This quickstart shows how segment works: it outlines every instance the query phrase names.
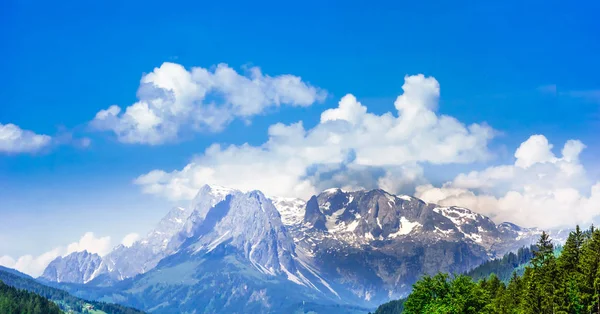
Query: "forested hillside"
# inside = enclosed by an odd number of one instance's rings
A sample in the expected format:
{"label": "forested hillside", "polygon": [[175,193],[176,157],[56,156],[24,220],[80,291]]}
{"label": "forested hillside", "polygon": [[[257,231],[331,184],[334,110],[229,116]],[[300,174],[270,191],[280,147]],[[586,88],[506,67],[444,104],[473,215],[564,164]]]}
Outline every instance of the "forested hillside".
{"label": "forested hillside", "polygon": [[[578,226],[575,231],[571,232],[563,248],[560,256],[556,257],[553,244],[547,234],[543,233],[535,247],[529,251],[533,253],[529,265],[525,267],[521,277],[514,270],[507,284],[494,274],[477,282],[467,275],[451,276],[444,274],[434,276],[425,276],[414,285],[412,293],[402,302],[393,302],[383,305],[377,310],[376,314],[401,313],[406,314],[435,313],[462,314],[489,313],[556,314],[560,313],[591,314],[600,314],[600,230],[592,228],[582,232]],[[523,252],[515,254],[518,260],[519,256],[524,257],[529,253]],[[497,268],[504,271],[504,266]],[[493,268],[493,263],[488,266]]]}
{"label": "forested hillside", "polygon": [[466,273],[467,276],[471,277],[475,282],[490,276],[490,274],[494,274],[502,281],[507,284],[516,270],[518,275],[522,275],[525,269],[524,265],[528,264],[533,257],[536,246],[529,247],[520,248],[516,253],[511,252],[500,258],[488,261]]}
{"label": "forested hillside", "polygon": [[13,287],[7,285],[0,281],[0,313],[5,314],[48,314],[63,313],[58,306],[52,302],[34,293],[23,290],[19,290]]}
{"label": "forested hillside", "polygon": [[[38,282],[32,278],[26,275],[13,270],[7,271],[5,268],[0,271],[0,281],[7,285],[17,289],[29,291],[54,302],[63,310],[73,313],[85,313],[89,307],[97,311],[96,313],[127,314],[138,314],[143,312],[135,309],[116,304],[93,301],[89,301],[78,298],[65,291],[44,285]],[[0,311],[0,314],[11,313]],[[23,312],[26,313],[35,313],[33,312]]]}

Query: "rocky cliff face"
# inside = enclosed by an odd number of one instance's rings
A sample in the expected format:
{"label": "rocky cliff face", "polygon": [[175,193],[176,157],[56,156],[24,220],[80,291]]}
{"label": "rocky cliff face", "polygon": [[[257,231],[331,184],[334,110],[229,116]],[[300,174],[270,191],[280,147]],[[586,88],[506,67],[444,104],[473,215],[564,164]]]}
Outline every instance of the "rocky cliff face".
{"label": "rocky cliff face", "polygon": [[103,259],[98,255],[85,251],[81,252],[75,252],[63,257],[59,257],[49,264],[41,276],[42,279],[57,282],[87,283],[96,276],[95,271],[96,273]]}
{"label": "rocky cliff face", "polygon": [[339,285],[346,286],[356,297],[368,303],[405,295],[420,275],[439,271],[462,272],[486,260],[491,255],[483,243],[496,241],[497,233],[495,225],[487,218],[459,208],[441,208],[409,196],[395,196],[381,190],[347,192],[337,189],[329,189],[307,202],[304,221],[299,224],[287,226],[296,240],[297,252],[306,263],[315,269],[324,277]]}

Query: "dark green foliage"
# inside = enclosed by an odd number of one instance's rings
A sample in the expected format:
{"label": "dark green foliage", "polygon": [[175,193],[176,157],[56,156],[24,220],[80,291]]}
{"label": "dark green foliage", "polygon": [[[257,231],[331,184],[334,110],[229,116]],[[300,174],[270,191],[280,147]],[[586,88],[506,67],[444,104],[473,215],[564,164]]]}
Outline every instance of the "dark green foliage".
{"label": "dark green foliage", "polygon": [[577,227],[575,231],[571,232],[567,241],[562,249],[562,253],[557,258],[554,246],[546,233],[542,234],[534,249],[524,249],[516,254],[484,264],[470,273],[475,278],[482,277],[486,270],[499,270],[503,277],[510,268],[514,269],[530,258],[530,265],[526,266],[520,277],[515,270],[508,279],[500,278],[494,274],[477,282],[464,275],[452,277],[440,273],[433,277],[425,276],[413,286],[413,292],[402,302],[403,308],[395,308],[388,303],[380,307],[376,313],[381,314],[401,313],[405,314],[438,313],[449,314],[453,313],[526,314],[600,314],[600,230],[592,229],[583,232]]}
{"label": "dark green foliage", "polygon": [[19,290],[13,287],[7,285],[0,281],[0,313],[7,314],[55,314],[62,313],[58,306],[45,298],[34,293],[23,290]]}
{"label": "dark green foliage", "polygon": [[[43,285],[27,275],[21,274],[13,270],[13,271],[0,270],[0,281],[3,281],[7,285],[19,289],[25,290],[37,294],[58,304],[61,309],[65,311],[72,311],[77,313],[84,312],[85,305],[92,305],[94,309],[103,311],[107,313],[116,314],[138,314],[143,312],[132,308],[120,305],[94,301],[89,301],[78,298],[65,291]],[[4,312],[0,311],[3,314]]]}
{"label": "dark green foliage", "polygon": [[[505,255],[501,258],[496,259],[485,262],[479,266],[466,273],[466,275],[472,278],[476,281],[487,278],[491,274],[495,274],[502,282],[508,283],[512,276],[515,269],[530,262],[533,257],[536,246],[520,248],[516,253],[511,252]],[[520,269],[524,271],[524,268]],[[521,270],[520,274],[522,274]]]}
{"label": "dark green foliage", "polygon": [[394,300],[381,305],[377,309],[374,313],[375,314],[381,314],[398,313],[402,313],[406,299],[402,299],[398,300]]}

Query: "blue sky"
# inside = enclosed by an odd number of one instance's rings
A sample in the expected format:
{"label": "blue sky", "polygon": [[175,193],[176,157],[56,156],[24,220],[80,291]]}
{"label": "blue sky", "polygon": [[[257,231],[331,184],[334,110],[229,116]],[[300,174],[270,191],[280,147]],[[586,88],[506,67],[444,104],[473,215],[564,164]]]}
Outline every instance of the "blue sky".
{"label": "blue sky", "polygon": [[[408,3],[392,2],[375,6],[360,2],[251,3],[232,1],[213,3],[192,2],[170,3],[126,1],[45,3],[33,1],[7,1],[0,8],[1,67],[4,74],[0,78],[0,122],[52,137],[52,143],[37,151],[24,153],[0,152],[0,216],[5,223],[0,231],[0,255],[40,254],[58,246],[76,241],[86,232],[112,237],[113,245],[130,232],[143,234],[175,203],[185,203],[185,199],[164,198],[164,193],[147,193],[133,180],[157,168],[169,173],[183,168],[213,143],[257,146],[268,141],[268,127],[276,123],[290,124],[301,120],[306,130],[318,126],[322,111],[336,107],[343,96],[351,92],[374,115],[394,110],[394,100],[402,93],[406,75],[424,74],[440,83],[437,115],[449,115],[464,124],[487,124],[497,132],[484,143],[489,158],[475,158],[468,162],[415,160],[425,173],[418,184],[430,183],[437,188],[462,173],[515,162],[514,151],[533,134],[543,134],[554,146],[551,151],[560,159],[560,150],[568,139],[577,139],[587,146],[578,157],[590,185],[576,188],[584,195],[600,177],[600,136],[600,50],[598,12],[600,5],[592,1],[573,3],[546,1],[505,1],[496,3],[476,1]],[[307,84],[326,91],[326,98],[307,105],[271,107],[243,119],[235,118],[220,131],[192,131],[158,145],[124,143],[111,131],[99,131],[89,124],[98,112],[116,104],[124,109],[136,102],[141,77],[165,62],[209,69],[222,62],[240,73],[255,65],[272,78],[286,73],[299,77]]]}

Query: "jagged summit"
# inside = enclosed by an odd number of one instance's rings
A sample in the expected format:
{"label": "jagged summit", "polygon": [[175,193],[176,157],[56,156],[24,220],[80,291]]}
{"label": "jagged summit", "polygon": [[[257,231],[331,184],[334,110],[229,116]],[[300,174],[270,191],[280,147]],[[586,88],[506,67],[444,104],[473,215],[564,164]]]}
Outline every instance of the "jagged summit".
{"label": "jagged summit", "polygon": [[417,198],[404,195],[394,195],[380,189],[346,192],[340,189],[329,189],[311,198],[307,203],[303,221],[306,227],[326,232],[330,235],[337,235],[350,243],[353,238],[355,245],[376,240],[387,240],[409,236],[416,237],[425,235],[437,238],[469,239],[476,242],[482,242],[485,235],[479,236],[479,232],[491,237],[497,236],[496,226],[489,218],[461,207],[440,207],[434,204],[429,204]]}
{"label": "jagged summit", "polygon": [[282,273],[284,268],[289,271],[295,271],[295,266],[291,260],[294,254],[294,244],[283,224],[279,213],[270,200],[261,191],[253,191],[245,193],[233,190],[225,199],[209,209],[203,217],[189,220],[190,228],[186,230],[189,239],[198,239],[187,244],[188,249],[195,253],[214,250],[218,245],[225,243],[240,250],[249,261],[259,270],[270,273]]}
{"label": "jagged summit", "polygon": [[58,282],[66,282],[87,283],[95,277],[95,272],[99,269],[102,259],[98,254],[83,251],[79,252],[74,252],[64,257],[59,257],[52,261],[46,268],[40,278],[51,281]]}

